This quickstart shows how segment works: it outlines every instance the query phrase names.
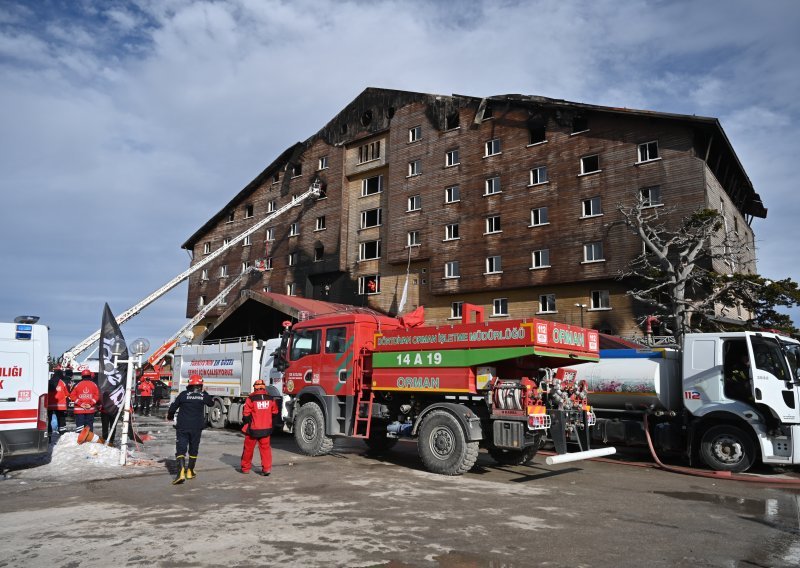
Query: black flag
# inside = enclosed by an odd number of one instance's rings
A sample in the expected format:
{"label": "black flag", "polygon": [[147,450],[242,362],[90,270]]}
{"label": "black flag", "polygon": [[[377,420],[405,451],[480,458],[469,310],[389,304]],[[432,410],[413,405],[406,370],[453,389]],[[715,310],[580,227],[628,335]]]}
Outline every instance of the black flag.
{"label": "black flag", "polygon": [[99,363],[99,376],[98,383],[102,398],[103,412],[112,416],[117,413],[124,401],[126,383],[127,363],[123,363],[115,367],[113,348],[116,342],[123,346],[123,352],[117,355],[120,360],[128,360],[128,350],[123,336],[109,306],[105,304],[102,320],[99,352],[100,356]]}

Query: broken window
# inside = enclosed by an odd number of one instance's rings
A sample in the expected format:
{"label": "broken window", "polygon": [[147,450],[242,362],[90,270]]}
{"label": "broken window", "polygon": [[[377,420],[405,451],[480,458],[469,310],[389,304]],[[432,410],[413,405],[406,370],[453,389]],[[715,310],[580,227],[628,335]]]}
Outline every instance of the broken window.
{"label": "broken window", "polygon": [[573,134],[586,131],[589,129],[588,121],[587,117],[583,116],[577,116],[573,119],[572,132]]}
{"label": "broken window", "polygon": [[599,155],[592,155],[581,158],[581,174],[586,174],[600,171],[599,162]]}
{"label": "broken window", "polygon": [[380,226],[382,223],[382,208],[376,208],[374,209],[366,210],[361,212],[361,217],[360,228],[363,229]]}
{"label": "broken window", "polygon": [[361,195],[364,196],[376,194],[382,192],[382,175],[373,177],[362,180],[362,191]]}

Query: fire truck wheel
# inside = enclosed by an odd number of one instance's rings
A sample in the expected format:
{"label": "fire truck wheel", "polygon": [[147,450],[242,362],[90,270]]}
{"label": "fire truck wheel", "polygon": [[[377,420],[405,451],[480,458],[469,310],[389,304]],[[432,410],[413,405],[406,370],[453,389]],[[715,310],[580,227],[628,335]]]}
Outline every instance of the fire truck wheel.
{"label": "fire truck wheel", "polygon": [[370,429],[370,434],[369,438],[365,438],[364,441],[368,448],[369,452],[377,454],[389,451],[397,444],[398,440],[397,438],[390,438],[386,436],[386,424],[377,424],[373,422]]}
{"label": "fire truck wheel", "polygon": [[310,402],[300,407],[295,421],[294,432],[296,442],[300,450],[307,455],[314,456],[323,455],[329,453],[333,447],[333,439],[325,434],[324,414],[318,404]]}
{"label": "fire truck wheel", "polygon": [[725,424],[721,424],[710,428],[703,434],[700,446],[700,454],[704,462],[712,469],[719,471],[743,472],[750,468],[755,460],[755,445],[747,433],[737,426]]}
{"label": "fire truck wheel", "polygon": [[210,425],[214,428],[224,428],[226,424],[226,414],[223,402],[219,399],[214,399],[214,406],[209,411],[208,417]]}
{"label": "fire truck wheel", "polygon": [[487,450],[490,455],[497,463],[503,465],[524,465],[530,462],[535,456],[539,447],[537,442],[537,445],[527,447],[522,450],[516,450],[492,447]]}
{"label": "fire truck wheel", "polygon": [[435,410],[425,416],[419,430],[418,451],[424,465],[431,472],[447,475],[460,475],[469,471],[477,460],[479,446],[478,442],[468,442],[464,432],[457,418],[445,410]]}

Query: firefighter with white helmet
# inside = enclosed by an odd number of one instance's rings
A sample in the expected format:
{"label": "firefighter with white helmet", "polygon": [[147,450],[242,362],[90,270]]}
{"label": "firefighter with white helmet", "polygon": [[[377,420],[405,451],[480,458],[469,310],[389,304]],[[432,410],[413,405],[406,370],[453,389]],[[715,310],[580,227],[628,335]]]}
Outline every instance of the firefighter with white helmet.
{"label": "firefighter with white helmet", "polygon": [[[192,479],[196,477],[195,466],[198,454],[201,435],[206,422],[205,413],[205,408],[214,406],[213,397],[203,390],[203,378],[197,374],[192,374],[189,379],[187,389],[181,392],[170,406],[167,415],[167,420],[172,421],[177,411],[176,454],[176,463],[177,471],[172,483],[177,484],[183,483],[187,479]],[[186,459],[188,448],[188,464]]]}

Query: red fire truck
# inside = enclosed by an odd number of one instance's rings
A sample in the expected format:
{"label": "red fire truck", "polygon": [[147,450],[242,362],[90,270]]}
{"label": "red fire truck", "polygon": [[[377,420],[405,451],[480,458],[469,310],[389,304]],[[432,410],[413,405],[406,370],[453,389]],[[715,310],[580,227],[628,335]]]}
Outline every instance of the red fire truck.
{"label": "red fire truck", "polygon": [[[372,451],[386,451],[402,437],[417,438],[420,459],[429,471],[447,475],[460,475],[472,468],[482,446],[501,464],[523,464],[532,460],[546,432],[562,457],[548,462],[569,461],[613,453],[613,449],[589,450],[589,429],[596,419],[587,404],[585,384],[576,382],[568,364],[598,360],[598,332],[539,319],[484,322],[483,308],[464,304],[461,324],[434,327],[414,324],[411,317],[397,318],[350,313],[324,316],[288,325],[276,357],[276,367],[284,372],[285,429],[293,433],[300,450],[307,455],[320,455],[331,451],[335,437],[362,437]],[[577,443],[578,451],[568,453],[568,441]]]}

